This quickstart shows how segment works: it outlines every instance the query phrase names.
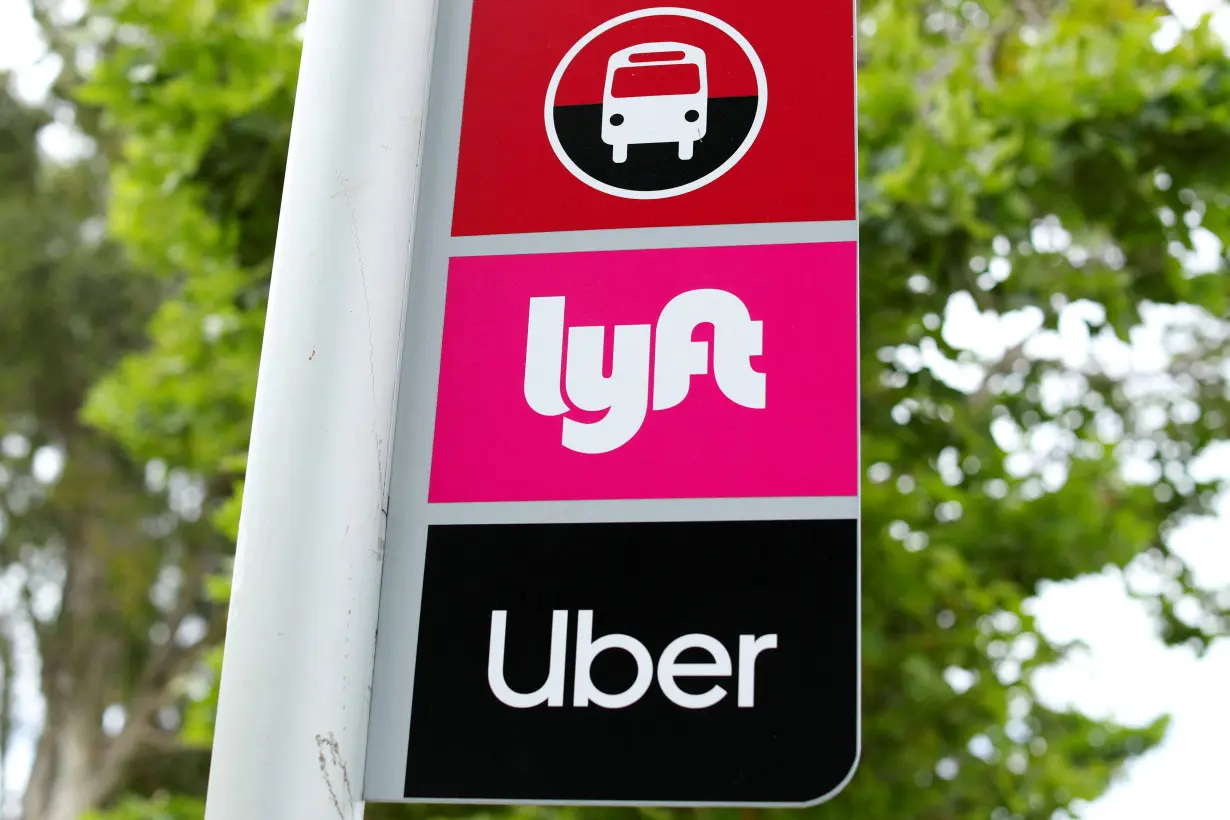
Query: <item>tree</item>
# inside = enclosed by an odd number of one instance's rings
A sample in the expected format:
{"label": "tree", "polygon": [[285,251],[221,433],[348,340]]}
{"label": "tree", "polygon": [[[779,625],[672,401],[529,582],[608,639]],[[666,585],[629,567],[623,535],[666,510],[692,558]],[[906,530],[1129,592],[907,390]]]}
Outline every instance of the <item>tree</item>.
{"label": "tree", "polygon": [[[1047,819],[1099,796],[1123,764],[1160,740],[1165,721],[1139,730],[1047,708],[1032,697],[1031,675],[1068,652],[1037,633],[1027,603],[1040,584],[1143,561],[1169,580],[1151,600],[1164,638],[1204,646],[1229,623],[1212,590],[1199,589],[1167,544],[1167,533],[1186,517],[1207,513],[1217,488],[1199,481],[1190,468],[1227,419],[1227,261],[1201,276],[1184,267],[1198,228],[1226,238],[1230,192],[1230,67],[1223,45],[1203,26],[1163,52],[1151,44],[1163,12],[1126,0],[870,1],[860,7],[860,134],[864,444],[864,747],[861,771],[847,791],[812,817]],[[157,458],[225,482],[240,475],[295,81],[298,41],[284,4],[260,0],[142,2],[114,0],[101,8],[130,34],[96,69],[83,99],[102,108],[125,150],[112,175],[111,230],[142,265],[182,277],[181,290],[154,315],[150,350],[129,356],[93,393],[86,416],[141,459]],[[1164,327],[1164,362],[1153,373],[1119,366],[1113,358],[1144,325]],[[973,339],[960,339],[962,308],[990,329]],[[118,818],[170,816],[152,804],[133,803]],[[370,816],[419,816],[423,811],[389,808]],[[1003,328],[1017,328],[1008,344],[995,343]],[[570,817],[573,811],[521,811]]]}
{"label": "tree", "polygon": [[12,97],[5,77],[0,77],[0,351],[0,556],[7,593],[0,604],[5,678],[1,751],[8,751],[30,727],[18,726],[14,694],[21,676],[32,673],[40,685],[45,713],[23,802],[26,820],[71,820],[119,790],[128,790],[152,750],[167,776],[185,761],[162,756],[179,749],[177,679],[193,665],[221,612],[203,596],[202,579],[227,549],[226,540],[198,518],[203,498],[185,473],[150,470],[128,456],[113,439],[82,422],[78,414],[90,385],[143,342],[143,327],[165,291],[164,285],[129,266],[120,248],[105,238],[106,163],[101,156],[61,166],[40,156],[36,138],[51,116]]}

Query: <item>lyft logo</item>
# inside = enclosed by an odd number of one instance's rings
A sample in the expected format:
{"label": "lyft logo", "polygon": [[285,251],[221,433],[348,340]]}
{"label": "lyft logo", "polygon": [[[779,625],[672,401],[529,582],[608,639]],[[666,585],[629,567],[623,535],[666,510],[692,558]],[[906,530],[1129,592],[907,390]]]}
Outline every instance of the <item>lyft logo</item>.
{"label": "lyft logo", "polygon": [[[630,441],[639,431],[650,407],[650,377],[652,349],[652,410],[666,410],[681,404],[688,394],[692,375],[707,375],[712,351],[713,376],[721,392],[733,403],[752,409],[765,409],[766,376],[753,368],[750,358],[763,354],[763,322],[752,319],[745,305],[735,294],[719,289],[687,290],[666,303],[655,325],[615,325],[613,332],[610,376],[603,371],[608,329],[602,326],[567,327],[565,346],[565,296],[530,298],[523,395],[532,410],[543,416],[561,416],[571,411],[560,386],[574,408],[594,412],[608,411],[600,420],[589,422],[563,418],[562,445],[568,449],[585,455],[612,452]],[[707,323],[714,327],[712,350],[708,342],[692,340],[696,327]]]}

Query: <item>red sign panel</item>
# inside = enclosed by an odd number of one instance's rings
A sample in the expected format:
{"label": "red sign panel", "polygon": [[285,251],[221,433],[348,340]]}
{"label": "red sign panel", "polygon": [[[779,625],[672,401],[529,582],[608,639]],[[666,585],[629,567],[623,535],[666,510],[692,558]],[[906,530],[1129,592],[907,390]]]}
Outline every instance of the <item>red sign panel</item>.
{"label": "red sign panel", "polygon": [[474,0],[452,233],[461,236],[595,229],[845,220],[856,219],[855,65],[853,4],[823,0],[759,3],[742,0],[694,0],[688,8],[646,8],[645,0]]}

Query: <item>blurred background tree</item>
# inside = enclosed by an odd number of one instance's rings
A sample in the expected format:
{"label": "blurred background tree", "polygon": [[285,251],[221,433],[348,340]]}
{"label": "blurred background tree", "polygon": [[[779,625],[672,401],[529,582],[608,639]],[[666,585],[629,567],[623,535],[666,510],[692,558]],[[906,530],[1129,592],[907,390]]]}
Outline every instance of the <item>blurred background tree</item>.
{"label": "blurred background tree", "polygon": [[[7,764],[18,745],[32,745],[34,760],[27,784],[6,776],[5,785],[23,791],[0,800],[11,809],[19,797],[25,820],[76,820],[83,811],[123,792],[152,793],[151,784],[201,783],[208,766],[207,751],[181,743],[182,677],[221,633],[223,609],[205,597],[203,580],[229,553],[229,541],[200,516],[209,509],[201,480],[180,469],[134,459],[110,436],[83,422],[79,413],[91,384],[144,344],[144,327],[163,298],[177,291],[171,281],[142,273],[106,235],[109,154],[96,111],[64,97],[80,77],[68,69],[43,105],[33,107],[15,96],[9,76],[0,76],[0,636],[4,675],[0,746]],[[57,162],[39,153],[38,134],[52,122],[70,123],[99,149],[79,161]],[[42,703],[22,697],[23,684],[35,683]]]}
{"label": "blurred background tree", "polygon": [[104,239],[105,163],[98,158],[62,166],[39,158],[36,136],[50,117],[15,100],[4,77],[0,100],[0,457],[0,619],[5,671],[4,749],[37,727],[26,725],[16,702],[21,669],[37,676],[44,703],[34,765],[25,793],[23,815],[30,820],[70,820],[127,784],[130,766],[144,759],[163,765],[179,745],[178,695],[171,686],[199,654],[199,642],[222,617],[201,594],[203,573],[217,565],[208,552],[223,553],[226,540],[198,519],[203,498],[184,473],[148,468],[130,458],[114,440],[81,422],[78,414],[89,386],[141,343],[144,325],[167,288],[127,265],[119,249]]}
{"label": "blurred background tree", "polygon": [[[864,736],[862,766],[848,791],[810,816],[958,820],[1061,817],[1102,794],[1124,763],[1160,741],[1165,721],[1138,730],[1046,707],[1034,699],[1033,674],[1069,651],[1038,634],[1029,603],[1041,584],[1141,562],[1164,580],[1147,597],[1165,640],[1202,648],[1230,624],[1225,591],[1198,588],[1166,537],[1181,521],[1209,511],[1217,490],[1191,468],[1210,444],[1226,436],[1230,286],[1224,254],[1206,271],[1192,270],[1193,230],[1230,238],[1230,60],[1207,26],[1188,32],[1164,51],[1152,43],[1164,9],[1127,0],[866,1],[860,7],[860,135],[864,462]],[[96,0],[78,21],[54,23],[56,40],[76,74],[67,90],[95,132],[101,163],[109,162],[108,217],[118,280],[105,295],[114,300],[138,285],[162,300],[145,326],[149,344],[93,342],[81,386],[128,352],[91,390],[79,425],[80,388],[63,402],[82,436],[123,444],[106,452],[132,476],[101,483],[137,507],[168,505],[142,483],[149,463],[185,478],[215,529],[233,537],[295,85],[302,3],[270,0]],[[179,521],[160,537],[148,536],[109,506],[73,508],[141,566],[87,602],[90,628],[103,644],[120,634],[129,653],[151,652],[147,622],[167,618],[148,600],[155,568],[196,555],[191,571],[212,573],[222,552],[199,521]],[[90,790],[61,760],[88,749],[53,722],[91,711],[124,689],[97,685],[90,666],[72,666],[42,685],[64,686],[37,758],[61,791],[84,794],[110,820],[184,820],[201,816],[199,775],[148,795],[151,767],[126,761],[136,779]],[[31,335],[13,372],[43,375],[82,354],[69,335],[50,358]],[[207,743],[214,695],[196,692],[183,712],[185,744]],[[368,817],[483,816],[477,810],[370,807]],[[107,332],[144,322],[150,302],[104,310]],[[21,310],[10,325],[44,331],[71,313]],[[1149,333],[1159,337],[1156,367],[1139,366],[1128,346]],[[86,219],[102,206],[72,211],[73,198],[39,189],[48,209]],[[728,814],[720,811],[674,812],[523,810],[522,815]],[[36,493],[47,510],[77,464],[70,448],[60,483]],[[103,619],[125,599],[141,614],[120,629]],[[41,260],[47,244],[6,228],[1,233]],[[33,376],[10,376],[7,340],[0,397]],[[106,252],[82,252],[90,277],[102,276]],[[15,418],[58,418],[29,399]],[[23,428],[24,459],[43,445],[33,428]],[[39,542],[14,530],[14,514],[4,544]],[[9,332],[11,310],[0,301],[0,333]],[[15,275],[0,258],[0,283]],[[184,658],[213,644],[208,634]]]}

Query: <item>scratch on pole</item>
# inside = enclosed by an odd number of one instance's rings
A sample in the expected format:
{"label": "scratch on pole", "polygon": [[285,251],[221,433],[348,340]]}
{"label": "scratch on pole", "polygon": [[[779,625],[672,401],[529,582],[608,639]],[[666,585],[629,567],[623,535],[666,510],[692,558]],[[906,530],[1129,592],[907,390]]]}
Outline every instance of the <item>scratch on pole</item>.
{"label": "scratch on pole", "polygon": [[[369,349],[369,378],[371,393],[373,418],[376,414],[377,403],[376,388],[376,371],[374,357],[374,340],[373,336],[371,303],[361,247],[361,242],[356,211],[351,195],[351,188],[347,179],[339,174],[338,182],[350,216],[366,314]],[[372,430],[375,446],[375,452],[379,486],[383,494],[385,485],[381,438],[374,425]]]}
{"label": "scratch on pole", "polygon": [[[315,739],[318,749],[318,760],[321,773],[339,820],[350,820],[354,809],[353,793],[347,767],[340,751],[340,745],[333,733],[329,732],[327,736],[317,735]],[[341,784],[345,801],[344,807],[330,774],[331,770],[339,770],[341,777]]]}

